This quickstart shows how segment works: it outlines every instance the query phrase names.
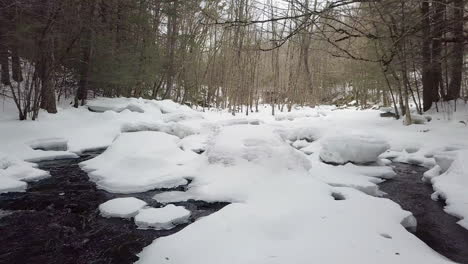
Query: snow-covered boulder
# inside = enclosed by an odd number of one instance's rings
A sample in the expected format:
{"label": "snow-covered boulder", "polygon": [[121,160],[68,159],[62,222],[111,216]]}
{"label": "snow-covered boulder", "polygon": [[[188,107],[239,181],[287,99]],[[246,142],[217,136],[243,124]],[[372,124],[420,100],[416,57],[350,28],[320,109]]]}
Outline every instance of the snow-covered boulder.
{"label": "snow-covered boulder", "polygon": [[325,138],[322,142],[322,148],[320,152],[320,157],[324,162],[336,164],[344,164],[348,162],[358,163],[361,164],[374,162],[378,160],[378,156],[390,148],[389,144],[384,140],[368,135],[347,135],[343,136],[337,136]]}
{"label": "snow-covered boulder", "polygon": [[143,113],[144,109],[137,102],[138,99],[132,98],[126,98],[123,97],[119,98],[99,98],[88,101],[86,105],[90,111],[97,112],[103,112],[108,111],[121,112],[126,109],[130,111],[135,112]]}
{"label": "snow-covered boulder", "polygon": [[198,133],[194,129],[183,124],[172,122],[168,123],[160,122],[151,122],[153,123],[145,122],[135,122],[131,123],[126,123],[122,125],[121,130],[123,132],[127,132],[150,131],[157,131],[164,132],[168,134],[176,136],[180,138],[183,138],[187,136],[192,135]]}
{"label": "snow-covered boulder", "polygon": [[167,133],[148,131],[141,132],[127,133],[121,134],[104,153],[93,159],[85,161],[80,164],[84,170],[88,172],[91,180],[95,181],[98,187],[110,192],[125,193],[142,192],[157,188],[169,188],[183,185],[187,183],[186,177],[190,177],[199,163],[196,159],[201,157],[190,151],[183,151],[178,145],[180,139]]}
{"label": "snow-covered boulder", "polygon": [[287,120],[292,121],[299,118],[309,118],[320,117],[319,113],[315,112],[289,112],[287,113],[280,113],[275,115],[275,120],[278,121],[283,121]]}
{"label": "snow-covered boulder", "polygon": [[135,224],[140,228],[145,229],[149,228],[153,228],[157,230],[167,230],[172,228],[178,224],[186,223],[189,219],[190,215],[190,211],[189,211],[182,206],[177,206],[170,204],[162,208],[149,208],[141,209],[135,217]]}
{"label": "snow-covered boulder", "polygon": [[168,113],[163,115],[163,120],[166,122],[177,122],[194,119],[203,119],[203,115],[201,113],[193,111],[185,111],[187,112],[182,112]]}
{"label": "snow-covered boulder", "polygon": [[237,119],[231,119],[219,121],[218,124],[222,126],[228,126],[245,124],[254,125],[259,125],[264,123],[262,120],[258,119],[239,118],[235,118]]}
{"label": "snow-covered boulder", "polygon": [[66,151],[68,148],[68,140],[67,140],[63,138],[44,138],[42,139],[37,139],[29,142],[29,146],[33,149],[38,150],[43,150],[47,151],[51,150],[56,151]]}
{"label": "snow-covered boulder", "polygon": [[133,197],[125,197],[123,198],[116,198],[108,201],[100,205],[99,204],[99,209],[102,216],[106,217],[110,217],[129,218],[134,217],[138,212],[141,209],[147,205],[147,203],[143,201]]}
{"label": "snow-covered boulder", "polygon": [[171,100],[160,100],[162,101],[153,100],[153,103],[158,106],[163,114],[179,112],[196,112],[189,107],[189,106],[176,103]]}
{"label": "snow-covered boulder", "polygon": [[305,140],[309,142],[313,142],[321,137],[321,133],[320,132],[316,127],[307,126],[301,127],[296,127],[288,129],[277,129],[276,132],[280,134],[280,135],[283,139],[288,140],[292,142],[299,140]]}

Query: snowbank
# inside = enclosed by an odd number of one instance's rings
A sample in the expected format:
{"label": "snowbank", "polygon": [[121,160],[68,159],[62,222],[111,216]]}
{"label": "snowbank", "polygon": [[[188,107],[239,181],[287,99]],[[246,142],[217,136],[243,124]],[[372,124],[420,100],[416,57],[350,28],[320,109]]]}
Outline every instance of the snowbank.
{"label": "snowbank", "polygon": [[462,151],[458,151],[453,162],[447,171],[439,176],[435,177],[432,177],[432,182],[435,192],[433,195],[434,198],[440,197],[444,199],[446,204],[445,209],[446,212],[462,219],[457,223],[467,229],[468,229],[468,163],[467,165],[468,157],[468,150],[464,150]]}

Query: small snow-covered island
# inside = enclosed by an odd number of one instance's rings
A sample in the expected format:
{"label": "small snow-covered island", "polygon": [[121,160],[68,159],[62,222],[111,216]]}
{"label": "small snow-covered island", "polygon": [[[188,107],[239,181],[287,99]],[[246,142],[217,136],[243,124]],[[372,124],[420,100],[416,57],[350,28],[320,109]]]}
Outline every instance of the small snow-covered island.
{"label": "small snow-covered island", "polygon": [[468,68],[466,64],[466,1],[384,0],[379,1],[259,0],[131,0],[101,1],[18,0],[0,2],[0,212],[0,264],[20,263],[95,264],[379,264],[468,264]]}

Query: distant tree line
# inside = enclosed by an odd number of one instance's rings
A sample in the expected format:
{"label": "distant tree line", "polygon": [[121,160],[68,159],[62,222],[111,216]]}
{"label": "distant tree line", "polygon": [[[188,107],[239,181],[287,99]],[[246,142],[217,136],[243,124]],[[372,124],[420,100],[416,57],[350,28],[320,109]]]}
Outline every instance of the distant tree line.
{"label": "distant tree line", "polygon": [[182,103],[207,107],[228,108],[232,113],[257,111],[260,103],[272,104],[272,112],[292,110],[293,105],[315,105],[321,103],[346,103],[353,101],[362,108],[377,103],[394,106],[398,117],[405,115],[410,123],[409,105],[414,104],[420,113],[429,109],[435,103],[467,96],[467,81],[464,57],[467,38],[464,30],[465,0],[341,0],[329,1],[307,0],[260,1],[246,0],[0,0],[0,55],[2,94],[14,98],[21,119],[36,119],[41,108],[52,114],[57,112],[57,100],[67,100],[75,106],[84,105],[90,96],[98,95],[110,97],[118,96],[169,99]]}

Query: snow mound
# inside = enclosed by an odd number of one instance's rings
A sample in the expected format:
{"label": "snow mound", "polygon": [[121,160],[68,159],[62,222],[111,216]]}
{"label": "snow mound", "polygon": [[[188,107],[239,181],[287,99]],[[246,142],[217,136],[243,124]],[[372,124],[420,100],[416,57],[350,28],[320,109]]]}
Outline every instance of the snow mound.
{"label": "snow mound", "polygon": [[190,108],[190,107],[176,103],[171,100],[167,100],[157,101],[153,100],[153,102],[161,111],[164,114],[172,113],[177,112],[196,112]]}
{"label": "snow mound", "polygon": [[369,135],[347,135],[345,136],[338,136],[326,138],[322,142],[322,148],[320,152],[320,157],[324,162],[336,164],[343,164],[350,162],[362,164],[374,162],[378,160],[379,155],[391,147],[386,141]]}
{"label": "snow mound", "polygon": [[177,206],[170,204],[162,208],[149,208],[141,209],[135,217],[135,224],[140,228],[145,229],[149,228],[153,228],[157,230],[166,230],[170,229],[174,227],[178,224],[186,223],[189,219],[190,215],[190,211],[189,211],[182,206]]}
{"label": "snow mound", "polygon": [[288,140],[293,142],[299,140],[304,140],[310,143],[311,142],[318,140],[321,136],[321,134],[319,130],[315,127],[305,126],[307,127],[297,127],[289,129],[279,129],[276,131],[280,134],[283,139]]}
{"label": "snow mound", "polygon": [[310,168],[310,163],[303,154],[294,149],[268,127],[260,126],[238,125],[221,128],[215,139],[211,140],[207,148],[206,154],[210,163],[214,164],[216,163],[231,166],[247,162],[263,165],[274,166],[291,169],[301,168],[306,170]]}
{"label": "snow mound", "polygon": [[204,134],[197,134],[195,135],[191,135],[184,138],[179,142],[179,146],[185,151],[189,150],[199,154],[203,153],[206,149],[208,139],[208,135]]}
{"label": "snow mound", "polygon": [[166,122],[177,122],[189,120],[194,119],[203,119],[203,115],[200,113],[192,111],[188,112],[187,110],[187,112],[183,112],[179,113],[179,112],[168,113],[163,115],[163,120]]}
{"label": "snow mound", "polygon": [[105,152],[93,159],[81,163],[82,169],[88,172],[91,179],[96,182],[98,187],[110,192],[125,193],[142,192],[157,188],[170,188],[186,184],[187,180],[184,178],[191,176],[198,162],[196,160],[199,156],[192,152],[188,152],[181,150],[178,146],[180,139],[176,137],[162,132],[142,131],[143,132],[125,133],[121,134]]}
{"label": "snow mound", "polygon": [[29,146],[33,149],[35,150],[39,150],[50,151],[50,150],[57,151],[66,151],[68,148],[68,140],[67,140],[63,138],[44,138],[42,139],[37,139],[29,142]]}
{"label": "snow mound", "polygon": [[87,105],[88,109],[94,112],[103,112],[108,111],[121,112],[127,109],[132,112],[136,112],[143,113],[144,109],[138,104],[138,99],[132,98],[99,98],[92,100],[88,101]]}
{"label": "snow mound", "polygon": [[448,170],[444,173],[437,177],[432,177],[432,182],[435,192],[432,196],[437,197],[442,197],[445,201],[446,204],[445,211],[461,219],[458,223],[466,229],[468,229],[468,163],[467,165],[468,157],[468,150],[464,150],[462,151],[458,151],[456,157]]}
{"label": "snow mound", "polygon": [[318,117],[321,115],[319,113],[315,112],[291,112],[287,113],[280,113],[275,115],[275,120],[278,121],[282,121],[287,120],[292,121],[299,118],[313,118]]}
{"label": "snow mound", "polygon": [[10,157],[0,153],[0,193],[13,192],[20,192],[25,191],[27,186],[26,182],[36,181],[42,179],[46,178],[50,176],[48,172],[35,168],[37,166],[35,164],[27,162],[17,159]]}
{"label": "snow mound", "polygon": [[218,124],[222,126],[243,125],[247,124],[252,125],[259,125],[264,123],[262,120],[258,119],[236,118],[238,119],[231,119],[219,121]]}
{"label": "snow mound", "polygon": [[179,123],[171,122],[170,123],[156,122],[149,123],[147,122],[135,122],[133,123],[126,123],[122,125],[121,130],[123,132],[127,132],[150,131],[158,131],[162,132],[182,138],[198,133],[193,129],[185,125]]}
{"label": "snow mound", "polygon": [[308,146],[311,143],[306,140],[297,140],[292,143],[292,145],[293,147],[299,150],[304,148]]}
{"label": "snow mound", "polygon": [[147,203],[143,201],[133,197],[126,197],[124,198],[116,198],[108,201],[100,205],[99,204],[99,209],[102,216],[106,217],[110,217],[129,218],[134,217],[138,212],[141,209],[147,205]]}

